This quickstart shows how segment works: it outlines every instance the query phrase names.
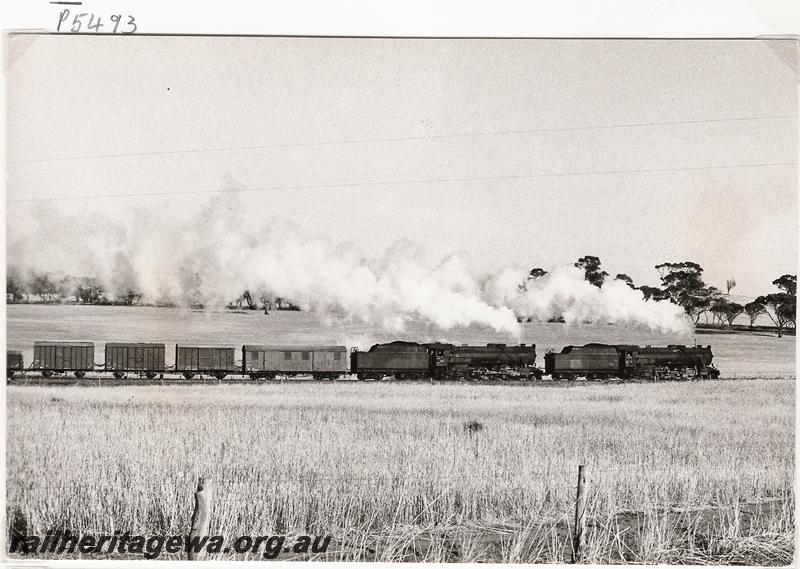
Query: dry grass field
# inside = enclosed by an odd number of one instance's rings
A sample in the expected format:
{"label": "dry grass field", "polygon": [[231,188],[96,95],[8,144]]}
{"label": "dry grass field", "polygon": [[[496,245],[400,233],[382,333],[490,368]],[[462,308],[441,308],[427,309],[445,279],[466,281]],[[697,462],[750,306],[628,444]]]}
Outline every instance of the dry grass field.
{"label": "dry grass field", "polygon": [[48,529],[98,533],[186,534],[198,475],[215,477],[216,488],[210,531],[228,536],[308,533],[334,536],[325,559],[358,560],[558,562],[568,560],[578,463],[590,465],[588,562],[789,564],[794,554],[794,380],[739,380],[668,384],[586,385],[546,389],[521,386],[315,383],[104,388],[12,386],[8,388],[7,457],[9,523],[19,531],[43,535]]}

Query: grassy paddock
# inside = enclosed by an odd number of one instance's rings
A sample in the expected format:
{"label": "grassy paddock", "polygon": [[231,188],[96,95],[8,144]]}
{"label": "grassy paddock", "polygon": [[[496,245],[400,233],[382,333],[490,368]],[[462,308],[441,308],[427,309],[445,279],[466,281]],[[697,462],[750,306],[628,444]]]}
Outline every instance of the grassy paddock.
{"label": "grassy paddock", "polygon": [[589,561],[790,563],[793,553],[794,381],[752,381],[584,386],[580,388],[532,389],[478,385],[361,385],[306,383],[169,387],[8,387],[7,457],[9,522],[18,530],[40,535],[56,529],[97,533],[184,534],[187,530],[198,475],[217,479],[211,532],[229,536],[308,533],[334,535],[327,559],[562,561],[570,556],[569,525],[572,517],[578,463],[590,464],[589,531],[587,557]]}

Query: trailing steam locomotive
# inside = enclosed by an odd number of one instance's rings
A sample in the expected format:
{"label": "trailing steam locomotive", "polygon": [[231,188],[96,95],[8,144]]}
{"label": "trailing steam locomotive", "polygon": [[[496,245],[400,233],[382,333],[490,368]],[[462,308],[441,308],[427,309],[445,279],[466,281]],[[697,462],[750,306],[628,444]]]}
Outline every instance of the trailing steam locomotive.
{"label": "trailing steam locomotive", "polygon": [[152,378],[166,374],[183,375],[187,380],[199,376],[211,376],[221,380],[231,375],[260,379],[283,377],[310,376],[316,379],[335,379],[351,373],[360,380],[379,379],[389,376],[399,379],[464,380],[533,380],[548,375],[554,380],[579,378],[596,379],[606,378],[666,380],[718,378],[721,372],[712,364],[713,356],[710,346],[688,347],[676,344],[663,347],[593,344],[565,347],[560,353],[546,352],[544,372],[536,366],[536,345],[492,343],[484,346],[396,341],[373,345],[367,352],[352,348],[348,359],[346,346],[291,346],[245,345],[241,346],[241,364],[236,363],[236,347],[175,345],[175,365],[165,365],[166,344],[156,343],[106,343],[104,364],[94,362],[94,344],[90,342],[34,342],[33,363],[25,369],[21,352],[7,351],[7,374],[9,378],[29,371],[47,377],[71,373],[81,379],[89,372],[112,374],[117,380],[130,376]]}

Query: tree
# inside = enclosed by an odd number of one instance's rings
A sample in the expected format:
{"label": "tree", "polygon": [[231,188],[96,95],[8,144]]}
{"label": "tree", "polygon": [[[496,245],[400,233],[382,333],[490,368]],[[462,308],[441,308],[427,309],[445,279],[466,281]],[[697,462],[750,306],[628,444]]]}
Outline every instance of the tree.
{"label": "tree", "polygon": [[665,262],[655,267],[659,272],[664,291],[673,302],[683,307],[686,312],[693,320],[695,324],[699,321],[701,315],[710,309],[716,298],[720,296],[720,291],[714,287],[706,286],[702,277],[703,269],[697,263],[687,261],[676,263]]}
{"label": "tree", "polygon": [[615,280],[620,280],[626,283],[630,288],[635,289],[636,289],[632,278],[626,274],[620,273],[615,276]]}
{"label": "tree", "polygon": [[62,302],[66,299],[73,299],[76,295],[76,279],[70,275],[66,275],[60,279],[57,284],[57,292],[58,302]]}
{"label": "tree", "polygon": [[776,286],[782,290],[786,293],[792,296],[796,296],[796,275],[785,274],[780,277],[771,283]]}
{"label": "tree", "polygon": [[752,328],[758,316],[766,312],[766,307],[762,304],[754,301],[744,305],[744,312],[747,314],[750,321],[750,327]]}
{"label": "tree", "polygon": [[528,290],[527,284],[529,281],[536,280],[545,276],[548,272],[541,268],[537,267],[531,270],[526,278],[523,282],[518,285],[518,291],[524,292]]}
{"label": "tree", "polygon": [[600,265],[601,263],[599,258],[595,256],[591,256],[587,255],[578,259],[574,266],[584,270],[585,279],[595,286],[600,288],[604,282],[606,277],[609,276],[607,272],[601,270]]}
{"label": "tree", "polygon": [[90,277],[83,277],[79,279],[75,289],[77,300],[82,303],[96,304],[102,301],[104,296],[104,291],[102,286],[97,279]]}
{"label": "tree", "polygon": [[712,315],[712,323],[716,324],[719,320],[720,325],[724,323],[725,301],[724,299],[717,299],[712,305],[709,309],[709,311]]}
{"label": "tree", "polygon": [[782,313],[782,315],[786,322],[793,327],[796,327],[796,296],[791,296],[791,298],[786,300],[780,307],[779,309]]}
{"label": "tree", "polygon": [[236,308],[240,308],[243,302],[245,302],[248,309],[253,310],[257,309],[257,307],[253,300],[249,290],[245,290],[241,296],[237,299],[235,304]]}
{"label": "tree", "polygon": [[769,294],[757,297],[754,302],[761,304],[765,307],[765,313],[773,322],[777,328],[779,337],[781,337],[783,329],[789,325],[796,326],[796,275],[785,274],[771,282],[772,284],[782,290],[782,292]]}
{"label": "tree", "polygon": [[729,278],[731,279],[726,280],[726,294],[730,296],[730,291],[737,285],[736,281],[734,277]]}
{"label": "tree", "polygon": [[732,327],[733,323],[737,317],[743,313],[744,309],[743,305],[733,302],[726,302],[726,311],[724,312],[724,316],[728,323],[728,327]]}
{"label": "tree", "polygon": [[131,289],[127,289],[126,291],[122,293],[117,295],[115,299],[115,303],[127,305],[132,305],[137,304],[140,302],[142,294],[135,291]]}
{"label": "tree", "polygon": [[26,287],[24,281],[21,276],[15,268],[9,267],[7,274],[7,294],[11,295],[13,301],[20,301],[27,293]]}
{"label": "tree", "polygon": [[784,292],[780,293],[774,293],[757,297],[755,302],[765,306],[765,312],[775,325],[778,332],[778,337],[782,337],[782,333],[787,324],[793,321],[794,316],[790,313],[794,312],[792,296]]}
{"label": "tree", "polygon": [[30,287],[31,293],[39,296],[46,302],[52,302],[58,294],[58,288],[57,283],[54,282],[46,272],[41,274],[33,274],[30,280]]}
{"label": "tree", "polygon": [[744,307],[740,304],[728,301],[727,299],[721,297],[716,299],[710,309],[714,316],[719,319],[721,325],[727,322],[728,326],[731,327],[735,319],[744,311]]}
{"label": "tree", "polygon": [[656,301],[669,299],[669,295],[659,288],[646,285],[643,285],[635,289],[642,292],[645,300],[652,300]]}

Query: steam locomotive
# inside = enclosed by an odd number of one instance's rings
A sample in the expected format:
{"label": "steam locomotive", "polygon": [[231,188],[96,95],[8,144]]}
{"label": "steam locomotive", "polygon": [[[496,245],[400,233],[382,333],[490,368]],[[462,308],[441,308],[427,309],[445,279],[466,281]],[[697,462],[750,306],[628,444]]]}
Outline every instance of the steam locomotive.
{"label": "steam locomotive", "polygon": [[552,352],[545,354],[545,372],[555,380],[562,379],[573,379],[580,376],[590,379],[615,377],[622,378],[636,378],[657,380],[698,379],[719,378],[720,371],[712,365],[713,355],[710,346],[687,347],[682,345],[670,345],[663,347],[624,345],[608,345],[593,343],[582,346],[567,346],[559,353]]}
{"label": "steam locomotive", "polygon": [[358,379],[379,379],[387,375],[392,375],[399,379],[420,379],[428,377],[435,379],[466,379],[475,378],[485,379],[494,378],[541,379],[541,370],[535,367],[536,354],[535,345],[528,346],[521,344],[517,346],[495,343],[484,346],[457,345],[441,343],[420,344],[411,342],[396,341],[385,344],[376,344],[365,352],[354,349],[351,353],[351,372],[357,375]]}
{"label": "steam locomotive", "polygon": [[[278,377],[310,376],[316,379],[334,379],[351,373],[360,380],[379,379],[389,376],[399,379],[464,380],[539,380],[544,374],[536,365],[536,345],[492,343],[483,346],[396,341],[373,345],[368,351],[350,350],[349,365],[346,346],[291,346],[245,345],[241,346],[241,364],[235,363],[236,347],[175,345],[175,365],[165,366],[165,343],[106,343],[104,364],[95,364],[93,342],[35,342],[33,362],[26,371],[20,352],[7,352],[7,374],[9,378],[31,371],[46,377],[70,373],[81,379],[88,372],[109,373],[119,380],[130,375],[152,379],[165,373],[181,375],[187,379],[209,375],[221,380],[230,375],[244,376],[253,379],[274,379]],[[712,364],[713,356],[710,346],[687,347],[680,345],[661,347],[622,345],[588,344],[583,346],[567,346],[560,353],[546,352],[544,373],[554,380],[567,379],[635,378],[657,380],[706,379],[719,377],[719,370]]]}

